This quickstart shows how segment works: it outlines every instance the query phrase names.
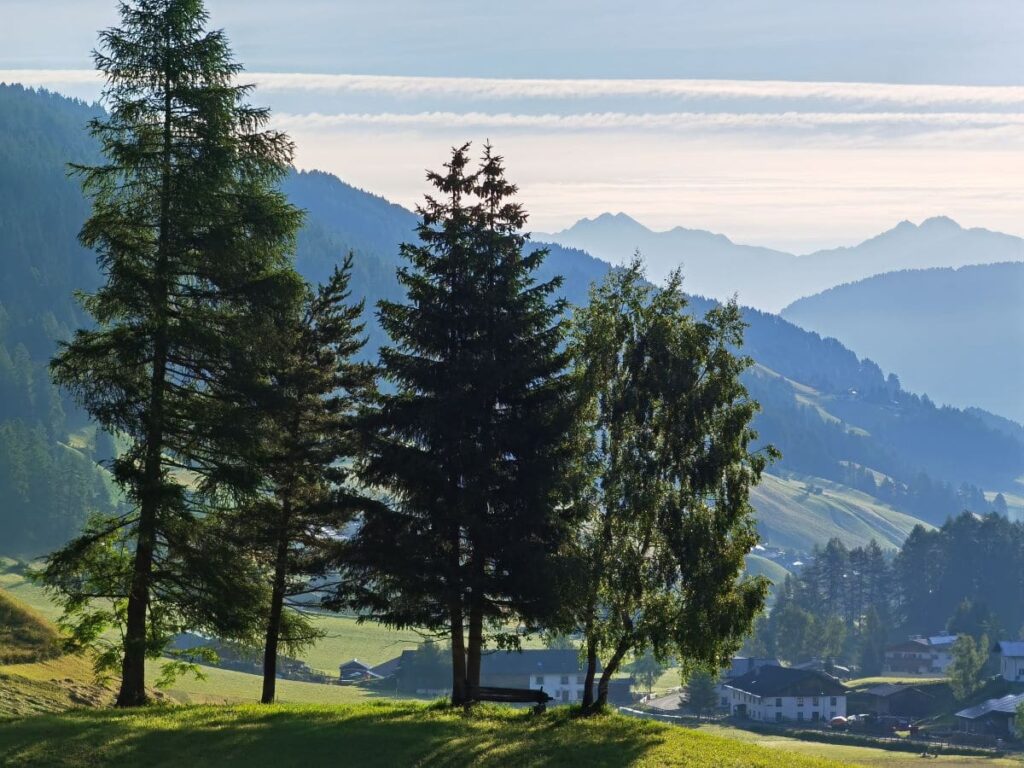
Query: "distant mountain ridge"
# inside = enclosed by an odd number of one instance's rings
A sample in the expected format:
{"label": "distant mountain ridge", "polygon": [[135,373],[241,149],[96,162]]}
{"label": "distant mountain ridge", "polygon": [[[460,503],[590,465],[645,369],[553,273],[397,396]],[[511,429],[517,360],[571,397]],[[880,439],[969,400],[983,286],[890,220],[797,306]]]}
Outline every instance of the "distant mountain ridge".
{"label": "distant mountain ridge", "polygon": [[891,272],[835,287],[813,296],[799,300],[782,310],[782,317],[820,335],[835,337],[861,355],[868,356],[884,367],[898,370],[903,384],[916,391],[925,391],[940,402],[961,406],[975,405],[1024,424],[1024,262]]}
{"label": "distant mountain ridge", "polygon": [[904,220],[891,229],[854,246],[822,250],[802,256],[762,247],[738,244],[723,235],[702,230],[679,227],[657,233],[623,213],[603,214],[593,219],[583,219],[559,233],[535,233],[535,239],[580,248],[604,260],[619,264],[639,248],[656,276],[682,265],[689,291],[723,301],[737,293],[740,303],[774,313],[796,300],[835,286],[886,272],[908,269],[960,266],[1024,260],[1024,238],[979,228],[964,228],[946,216],[935,216],[916,225]]}

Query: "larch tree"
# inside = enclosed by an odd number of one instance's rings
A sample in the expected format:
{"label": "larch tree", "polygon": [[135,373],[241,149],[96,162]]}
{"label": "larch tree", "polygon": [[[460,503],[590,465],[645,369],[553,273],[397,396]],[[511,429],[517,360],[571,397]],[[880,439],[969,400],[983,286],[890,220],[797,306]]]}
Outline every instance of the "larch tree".
{"label": "larch tree", "polygon": [[[689,316],[678,272],[660,290],[646,284],[639,256],[629,266],[611,273],[603,284],[592,289],[590,305],[578,311],[574,322],[573,344],[594,439],[585,461],[594,483],[589,519],[581,530],[589,562],[589,591],[582,603],[588,667],[584,706],[595,711],[606,704],[609,682],[628,656],[649,647],[659,659],[674,654],[687,663],[719,667],[738,646],[763,606],[768,585],[766,579],[741,579],[745,556],[758,540],[748,494],[774,451],[752,452],[749,444],[757,437],[749,425],[757,409],[738,378],[750,361],[732,352],[742,344],[743,321],[734,302],[711,309],[701,321]],[[605,661],[594,700],[592,686],[599,657]]]}
{"label": "larch tree", "polygon": [[82,243],[97,252],[105,284],[83,300],[96,325],[77,332],[51,363],[55,380],[68,389],[103,428],[119,436],[126,448],[114,463],[114,475],[132,509],[122,517],[93,521],[84,534],[50,557],[43,576],[65,605],[65,623],[82,642],[97,641],[107,625],[119,625],[123,639],[100,654],[101,662],[120,668],[119,707],[145,703],[145,659],[159,654],[175,631],[185,627],[231,636],[251,636],[260,614],[248,564],[206,531],[222,509],[236,506],[255,489],[253,420],[245,407],[244,387],[266,375],[281,322],[301,299],[302,285],[288,258],[302,216],[275,187],[289,166],[294,147],[286,135],[267,129],[268,112],[245,103],[251,87],[236,83],[240,73],[223,32],[206,30],[207,15],[201,0],[139,0],[120,4],[121,25],[102,32],[94,62],[106,81],[103,97],[109,113],[90,124],[106,159],[101,165],[77,168],[94,207],[80,234]]}
{"label": "larch tree", "polygon": [[389,625],[422,627],[449,635],[451,643],[453,704],[467,701],[467,686],[479,686],[481,650],[488,639],[506,647],[519,641],[509,624],[537,625],[556,608],[563,563],[557,552],[571,538],[575,511],[561,502],[573,457],[574,391],[563,346],[562,301],[550,301],[560,281],[536,282],[535,273],[546,252],[525,249],[525,212],[513,199],[517,188],[505,179],[501,159],[486,145],[479,169],[469,171],[468,145],[455,149],[443,172],[427,175],[436,192],[420,208],[419,243],[401,246],[407,263],[398,274],[407,294],[407,303],[380,302],[379,319],[394,344],[381,349],[382,376],[393,387],[364,420],[365,450],[361,476],[366,485],[386,490],[389,502],[368,508],[346,560],[353,605]]}
{"label": "larch tree", "polygon": [[312,603],[315,594],[327,592],[338,565],[340,537],[358,509],[366,503],[350,476],[358,444],[354,423],[361,409],[373,396],[375,374],[373,365],[354,359],[366,343],[360,318],[364,303],[350,301],[349,283],[353,261],[350,254],[326,283],[307,296],[304,311],[286,327],[289,342],[269,378],[259,406],[265,420],[260,440],[264,446],[265,488],[251,505],[239,511],[237,530],[242,548],[247,541],[256,544],[256,561],[271,563],[268,574],[271,583],[264,641],[262,703],[273,703],[276,693],[276,674],[279,646],[296,649],[318,636],[301,613],[287,608]]}

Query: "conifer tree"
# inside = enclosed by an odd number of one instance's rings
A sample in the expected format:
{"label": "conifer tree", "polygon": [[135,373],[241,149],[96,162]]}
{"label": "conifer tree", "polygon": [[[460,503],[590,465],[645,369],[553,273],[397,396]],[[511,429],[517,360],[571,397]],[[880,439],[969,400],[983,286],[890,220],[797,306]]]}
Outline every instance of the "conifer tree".
{"label": "conifer tree", "polygon": [[[771,454],[752,453],[747,448],[755,436],[749,424],[757,408],[738,379],[750,361],[731,351],[742,343],[743,323],[735,303],[713,308],[700,322],[688,315],[678,272],[658,291],[646,283],[638,256],[627,268],[610,273],[604,284],[593,289],[589,306],[579,311],[574,324],[573,342],[594,439],[587,463],[598,489],[591,501],[591,518],[582,530],[589,561],[589,591],[583,602],[588,661],[584,705],[593,710],[606,704],[609,682],[629,653],[648,646],[659,659],[671,654],[692,663],[719,667],[738,646],[764,602],[768,582],[760,578],[740,580],[745,556],[758,540],[748,496]],[[592,700],[592,683],[599,655],[605,654],[596,700]]]}
{"label": "conifer tree", "polygon": [[104,101],[110,113],[90,124],[106,158],[101,165],[78,168],[94,208],[80,235],[83,244],[97,252],[106,283],[84,300],[96,326],[77,332],[52,363],[56,381],[68,388],[102,427],[121,436],[128,445],[113,467],[132,509],[125,517],[95,521],[84,535],[50,558],[45,576],[50,586],[63,597],[68,622],[83,640],[94,639],[106,623],[122,623],[123,643],[105,658],[121,667],[120,707],[146,702],[144,659],[158,654],[177,627],[209,628],[229,636],[253,631],[255,594],[237,589],[236,576],[249,586],[246,564],[204,531],[222,508],[236,504],[254,490],[253,419],[246,416],[244,387],[264,376],[279,323],[301,297],[301,283],[287,259],[301,216],[274,187],[289,165],[293,147],[286,135],[266,129],[269,112],[245,104],[250,87],[235,82],[242,68],[233,61],[224,32],[206,30],[207,15],[201,0],[140,0],[120,3],[121,25],[102,32],[95,63],[105,78]]}
{"label": "conifer tree", "polygon": [[443,173],[427,174],[437,192],[420,207],[419,243],[401,246],[407,263],[398,274],[407,292],[408,303],[381,302],[379,317],[394,344],[381,350],[382,374],[394,387],[364,421],[365,451],[362,475],[365,484],[388,490],[391,503],[368,510],[348,558],[350,584],[356,585],[351,603],[389,625],[424,627],[449,634],[451,643],[453,703],[463,703],[467,685],[479,685],[480,652],[489,635],[497,644],[514,645],[518,638],[504,629],[513,620],[535,625],[554,609],[560,576],[559,548],[570,538],[574,511],[560,504],[572,455],[570,436],[576,414],[559,316],[565,305],[550,299],[561,281],[537,282],[534,275],[546,253],[524,251],[526,212],[512,199],[517,189],[505,179],[501,159],[486,145],[479,170],[469,171],[468,145],[455,149]]}
{"label": "conifer tree", "polygon": [[257,561],[270,563],[270,594],[265,629],[262,702],[271,704],[275,697],[278,645],[297,648],[317,636],[301,614],[285,610],[291,598],[310,598],[312,592],[326,589],[326,578],[337,567],[338,537],[361,504],[365,504],[348,476],[357,447],[353,423],[359,409],[373,394],[374,366],[353,359],[363,347],[362,302],[350,303],[349,281],[353,262],[351,254],[327,282],[307,297],[305,311],[287,327],[290,342],[271,374],[260,408],[265,418],[261,439],[265,445],[266,488],[259,498],[238,517],[238,532],[242,545],[248,539],[257,545]]}

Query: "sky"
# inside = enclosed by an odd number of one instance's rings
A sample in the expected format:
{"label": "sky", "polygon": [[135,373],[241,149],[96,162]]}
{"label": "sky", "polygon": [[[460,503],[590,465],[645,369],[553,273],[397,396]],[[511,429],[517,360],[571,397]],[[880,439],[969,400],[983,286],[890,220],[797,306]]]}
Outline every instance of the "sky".
{"label": "sky", "polygon": [[[426,192],[424,170],[440,166],[452,144],[490,139],[504,156],[536,231],[556,231],[583,217],[622,211],[658,230],[678,225],[723,232],[734,240],[799,252],[857,242],[903,221],[947,214],[961,223],[1024,235],[1024,4],[1019,0],[786,0],[719,0],[713,3],[684,0],[521,0],[517,3],[461,0],[344,2],[321,0],[208,0],[212,26],[224,27],[256,90],[253,99],[272,108],[277,123],[298,142],[297,166],[329,170],[351,183],[410,206]],[[0,80],[37,85],[92,100],[100,93],[89,59],[99,29],[117,21],[113,0],[0,0]]]}

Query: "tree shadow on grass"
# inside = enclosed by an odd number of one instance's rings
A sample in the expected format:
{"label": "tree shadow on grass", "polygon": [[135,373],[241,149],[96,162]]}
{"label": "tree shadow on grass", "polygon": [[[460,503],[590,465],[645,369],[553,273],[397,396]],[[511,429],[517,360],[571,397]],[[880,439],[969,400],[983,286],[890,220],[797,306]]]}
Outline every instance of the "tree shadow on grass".
{"label": "tree shadow on grass", "polygon": [[0,765],[73,767],[106,765],[202,768],[212,766],[255,768],[262,766],[313,768],[322,765],[407,766],[629,766],[663,741],[662,733],[619,718],[602,718],[589,722],[572,721],[563,713],[536,717],[524,712],[487,712],[464,716],[457,712],[412,705],[368,705],[353,707],[312,706],[292,707],[190,707],[149,709],[139,712],[83,711],[0,723]]}

